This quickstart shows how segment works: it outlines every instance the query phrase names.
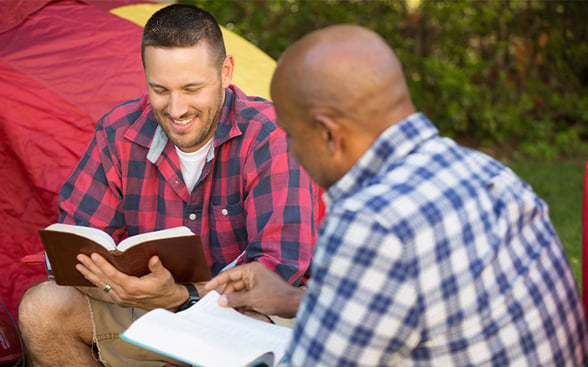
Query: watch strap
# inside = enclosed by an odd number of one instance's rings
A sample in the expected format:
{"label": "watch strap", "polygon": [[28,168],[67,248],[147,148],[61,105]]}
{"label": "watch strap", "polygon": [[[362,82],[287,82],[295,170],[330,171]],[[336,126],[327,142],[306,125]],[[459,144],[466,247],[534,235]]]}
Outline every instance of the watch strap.
{"label": "watch strap", "polygon": [[179,306],[176,312],[182,311],[190,307],[196,303],[200,300],[200,297],[198,292],[195,286],[191,283],[182,283],[183,287],[184,285],[188,291],[188,299],[183,303]]}

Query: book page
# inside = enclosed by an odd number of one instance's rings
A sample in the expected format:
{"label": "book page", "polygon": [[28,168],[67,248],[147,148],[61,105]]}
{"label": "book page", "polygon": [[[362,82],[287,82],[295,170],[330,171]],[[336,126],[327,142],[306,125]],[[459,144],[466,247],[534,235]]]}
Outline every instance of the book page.
{"label": "book page", "polygon": [[110,251],[116,249],[116,245],[112,237],[107,233],[99,229],[91,227],[76,225],[67,224],[61,223],[54,223],[45,228],[47,230],[57,231],[61,232],[72,233],[89,239],[101,245],[105,248]]}
{"label": "book page", "polygon": [[253,319],[238,312],[233,309],[220,307],[217,303],[219,294],[213,291],[209,293],[195,305],[185,311],[174,313],[161,309],[150,311],[130,326],[120,337],[125,340],[194,365],[210,367],[217,366],[245,366],[252,362],[264,360],[271,366],[283,356],[291,335],[292,329]]}
{"label": "book page", "polygon": [[132,236],[125,239],[118,244],[117,249],[123,251],[135,245],[149,240],[153,240],[163,238],[167,238],[184,236],[189,235],[194,235],[192,231],[188,227],[184,226],[180,226],[172,228],[156,231],[144,233]]}

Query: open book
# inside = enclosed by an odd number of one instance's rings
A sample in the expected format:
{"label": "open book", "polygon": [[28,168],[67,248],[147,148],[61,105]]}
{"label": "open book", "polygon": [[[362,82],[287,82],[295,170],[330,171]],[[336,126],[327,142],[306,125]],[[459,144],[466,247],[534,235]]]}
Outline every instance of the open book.
{"label": "open book", "polygon": [[212,290],[196,304],[184,311],[175,313],[162,309],[155,309],[147,313],[133,323],[120,336],[123,340],[153,351],[193,365],[206,367],[235,366],[274,366],[282,359],[293,329],[253,319],[231,308],[225,308],[218,305],[219,294]]}
{"label": "open book", "polygon": [[40,230],[39,233],[49,262],[48,266],[56,281],[59,285],[94,286],[74,267],[78,263],[76,256],[80,253],[86,254],[97,253],[101,255],[120,271],[128,275],[141,276],[149,274],[148,262],[151,257],[157,255],[163,264],[172,274],[176,282],[199,282],[211,279],[211,274],[199,236],[195,235],[190,229],[184,226],[140,234],[126,238],[117,245],[107,233],[99,229],[83,226],[57,223]]}

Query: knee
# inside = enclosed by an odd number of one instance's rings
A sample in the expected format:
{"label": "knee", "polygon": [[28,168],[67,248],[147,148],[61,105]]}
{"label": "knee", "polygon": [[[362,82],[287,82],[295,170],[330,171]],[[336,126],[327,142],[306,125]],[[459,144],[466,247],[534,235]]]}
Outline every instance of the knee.
{"label": "knee", "polygon": [[78,305],[83,296],[74,287],[64,287],[57,285],[52,281],[46,281],[30,288],[23,296],[19,304],[18,313],[19,323],[24,330],[30,325],[37,328],[49,324],[53,324],[63,322],[67,315],[71,313],[72,309]]}

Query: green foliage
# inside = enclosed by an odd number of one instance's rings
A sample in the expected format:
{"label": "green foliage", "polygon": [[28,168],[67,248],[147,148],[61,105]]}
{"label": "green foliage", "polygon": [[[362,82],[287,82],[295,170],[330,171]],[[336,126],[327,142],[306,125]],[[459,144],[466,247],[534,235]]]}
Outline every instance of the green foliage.
{"label": "green foliage", "polygon": [[518,174],[530,184],[538,195],[544,199],[549,206],[551,219],[558,234],[572,266],[579,288],[582,289],[582,200],[584,180],[584,167],[586,160],[568,160],[553,162],[526,160],[516,160],[509,166]]}
{"label": "green foliage", "polygon": [[290,44],[312,30],[339,23],[354,23],[373,29],[383,36],[394,49],[403,63],[415,104],[438,125],[442,133],[475,146],[492,147],[497,155],[547,159],[588,155],[588,23],[588,5],[582,1],[485,0],[481,1],[457,0],[250,0],[183,0],[207,8],[218,18],[220,23],[244,37],[276,59]]}

